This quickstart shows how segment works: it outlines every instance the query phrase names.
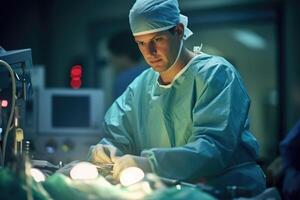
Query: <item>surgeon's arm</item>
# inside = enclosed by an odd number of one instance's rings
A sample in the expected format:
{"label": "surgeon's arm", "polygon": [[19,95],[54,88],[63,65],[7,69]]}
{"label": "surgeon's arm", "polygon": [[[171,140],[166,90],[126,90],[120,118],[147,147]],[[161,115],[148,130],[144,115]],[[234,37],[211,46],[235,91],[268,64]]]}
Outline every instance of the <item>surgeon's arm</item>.
{"label": "surgeon's arm", "polygon": [[240,135],[243,130],[247,117],[249,106],[249,100],[247,95],[236,74],[230,69],[225,66],[214,66],[211,71],[205,72],[206,85],[198,99],[192,112],[193,118],[193,127],[192,134],[187,144],[181,147],[169,148],[156,148],[141,152],[143,156],[148,157],[152,168],[158,175],[179,180],[185,180],[194,181],[193,177],[209,176],[218,174],[224,170],[228,164],[233,153],[239,141]]}
{"label": "surgeon's arm", "polygon": [[134,141],[132,137],[131,137],[130,133],[132,133],[132,121],[134,117],[132,113],[132,101],[133,93],[131,88],[127,88],[124,94],[117,99],[109,109],[105,116],[104,123],[104,135],[103,139],[98,144],[107,145],[111,145],[117,148],[117,156],[128,154],[135,154]]}

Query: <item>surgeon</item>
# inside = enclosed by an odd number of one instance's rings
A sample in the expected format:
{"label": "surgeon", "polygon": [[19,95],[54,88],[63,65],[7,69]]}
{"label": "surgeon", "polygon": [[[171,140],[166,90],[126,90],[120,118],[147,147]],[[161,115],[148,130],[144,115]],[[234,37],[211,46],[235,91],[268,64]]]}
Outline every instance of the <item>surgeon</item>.
{"label": "surgeon", "polygon": [[162,177],[195,183],[204,182],[218,189],[223,189],[230,185],[240,187],[248,191],[250,195],[255,195],[265,190],[265,176],[256,161],[258,154],[258,145],[256,140],[249,130],[248,114],[250,105],[250,100],[239,74],[232,65],[223,58],[201,52],[195,53],[184,47],[184,41],[193,33],[187,27],[188,18],[180,14],[177,0],[137,0],[131,9],[129,15],[130,27],[135,40],[145,60],[150,67],[135,79],[126,90],[112,105],[106,114],[104,121],[105,136],[98,144],[90,148],[89,157],[90,161],[96,163],[113,163],[114,178],[118,179],[123,169],[134,166],[142,169],[146,172],[152,172]]}

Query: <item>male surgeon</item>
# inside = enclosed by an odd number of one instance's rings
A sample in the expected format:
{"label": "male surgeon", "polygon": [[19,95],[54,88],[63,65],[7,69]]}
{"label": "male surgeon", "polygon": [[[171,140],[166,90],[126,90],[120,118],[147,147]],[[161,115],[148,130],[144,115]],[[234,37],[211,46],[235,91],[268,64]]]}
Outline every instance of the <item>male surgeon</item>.
{"label": "male surgeon", "polygon": [[236,186],[247,189],[253,196],[265,190],[265,176],[256,161],[258,154],[258,145],[256,140],[249,130],[248,114],[250,105],[250,99],[237,71],[228,61],[221,57],[206,54],[202,52],[197,54],[184,47],[184,41],[193,33],[187,27],[187,17],[180,14],[177,0],[137,0],[131,9],[129,15],[130,28],[141,53],[150,67],[135,79],[123,94],[112,105],[106,114],[104,121],[105,136],[97,145],[90,147],[89,161],[96,163],[114,163],[114,178],[118,179],[122,170],[133,166],[141,168],[146,172],[155,173],[159,176],[194,183],[201,181],[222,190],[228,186]]}

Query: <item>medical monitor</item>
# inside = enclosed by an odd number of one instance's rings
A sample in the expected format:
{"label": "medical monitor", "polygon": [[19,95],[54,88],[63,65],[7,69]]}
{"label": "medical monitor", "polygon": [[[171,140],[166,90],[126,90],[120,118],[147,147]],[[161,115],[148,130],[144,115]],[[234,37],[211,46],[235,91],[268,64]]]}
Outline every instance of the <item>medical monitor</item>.
{"label": "medical monitor", "polygon": [[[4,61],[9,64],[13,71],[15,75],[16,79],[16,95],[18,99],[26,100],[27,95],[30,95],[31,89],[30,73],[29,71],[32,67],[32,62],[31,49],[27,49],[13,50],[7,51],[0,46],[0,60]],[[11,101],[11,79],[10,75],[8,71],[4,66],[0,66],[0,100],[5,99]]]}
{"label": "medical monitor", "polygon": [[64,136],[81,135],[97,135],[101,134],[101,128],[104,112],[104,95],[102,90],[96,89],[80,89],[76,90],[72,89],[44,89],[39,92],[39,120],[38,133],[42,135],[60,135]]}

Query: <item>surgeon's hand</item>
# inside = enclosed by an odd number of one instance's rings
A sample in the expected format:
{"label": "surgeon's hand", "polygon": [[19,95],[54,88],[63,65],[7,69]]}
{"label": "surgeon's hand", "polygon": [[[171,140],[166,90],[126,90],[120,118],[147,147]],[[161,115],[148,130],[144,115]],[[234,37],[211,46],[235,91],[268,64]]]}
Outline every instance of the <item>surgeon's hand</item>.
{"label": "surgeon's hand", "polygon": [[113,163],[112,158],[113,158],[120,154],[118,149],[115,147],[111,145],[98,144],[90,147],[88,155],[88,161],[89,161],[96,164],[97,163],[101,163],[105,164],[106,163]]}
{"label": "surgeon's hand", "polygon": [[120,173],[125,169],[129,167],[137,167],[141,169],[146,173],[148,173],[152,171],[151,168],[148,158],[144,157],[136,156],[127,154],[121,157],[115,157],[111,160],[114,162],[113,173],[113,177],[115,180],[119,180],[120,176]]}

